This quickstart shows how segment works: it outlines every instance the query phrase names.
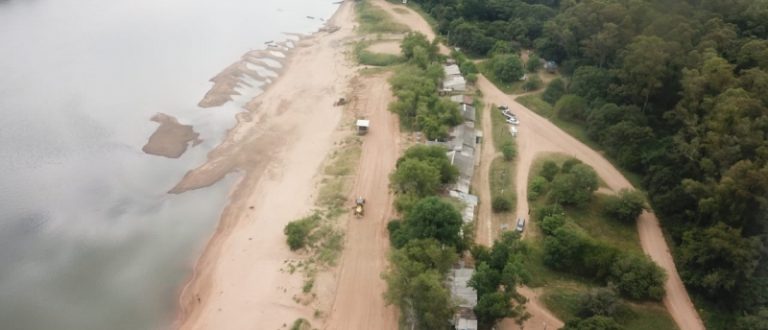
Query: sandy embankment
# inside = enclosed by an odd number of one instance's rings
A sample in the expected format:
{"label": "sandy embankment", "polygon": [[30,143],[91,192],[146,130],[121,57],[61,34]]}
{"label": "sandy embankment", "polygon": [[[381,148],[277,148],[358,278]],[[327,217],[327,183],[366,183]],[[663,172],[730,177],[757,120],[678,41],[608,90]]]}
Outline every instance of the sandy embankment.
{"label": "sandy embankment", "polygon": [[300,274],[291,275],[281,269],[285,261],[297,257],[287,247],[282,230],[288,222],[307,213],[313,205],[314,178],[323,160],[333,144],[335,131],[341,117],[340,108],[333,106],[334,101],[345,94],[354,71],[347,55],[345,42],[353,35],[354,15],[351,1],[343,3],[330,22],[341,29],[329,30],[299,41],[292,54],[284,60],[284,72],[265,92],[250,102],[249,111],[238,116],[238,123],[228,134],[224,142],[210,153],[206,163],[190,171],[173,190],[179,192],[210,184],[236,169],[243,175],[222,215],[219,226],[195,268],[193,276],[181,294],[178,326],[183,329],[278,329],[300,317],[312,319],[314,307],[294,303],[293,295],[301,290],[302,278]]}
{"label": "sandy embankment", "polygon": [[198,138],[199,134],[195,132],[191,125],[181,125],[176,118],[162,113],[158,113],[151,118],[151,120],[160,124],[156,130],[150,137],[147,143],[142,149],[145,153],[155,155],[171,158],[178,158],[185,152],[191,141],[193,147],[203,141]]}

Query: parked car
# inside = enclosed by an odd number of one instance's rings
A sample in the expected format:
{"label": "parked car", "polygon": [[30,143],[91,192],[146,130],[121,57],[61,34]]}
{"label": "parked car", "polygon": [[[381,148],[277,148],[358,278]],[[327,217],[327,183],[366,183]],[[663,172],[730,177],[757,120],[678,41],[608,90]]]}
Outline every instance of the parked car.
{"label": "parked car", "polygon": [[498,109],[502,111],[502,112],[509,109],[507,105],[501,105],[497,107],[499,108]]}
{"label": "parked car", "polygon": [[519,125],[520,122],[519,121],[516,117],[508,117],[506,121],[508,123],[514,125]]}
{"label": "parked car", "polygon": [[526,221],[525,218],[521,217],[517,219],[516,231],[519,232],[523,232],[524,230]]}

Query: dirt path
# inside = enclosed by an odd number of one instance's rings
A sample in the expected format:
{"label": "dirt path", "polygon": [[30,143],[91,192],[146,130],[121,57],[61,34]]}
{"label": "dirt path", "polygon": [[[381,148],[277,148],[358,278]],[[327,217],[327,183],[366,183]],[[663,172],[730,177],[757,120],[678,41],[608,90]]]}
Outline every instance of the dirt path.
{"label": "dirt path", "polygon": [[389,174],[393,170],[400,152],[398,118],[386,109],[393,98],[386,79],[388,75],[360,78],[358,99],[359,113],[371,120],[370,132],[363,138],[362,153],[350,200],[355,196],[366,197],[365,216],[359,219],[349,216],[345,246],[341,263],[335,300],[325,329],[397,329],[397,311],[391,306],[386,306],[382,296],[387,287],[380,275],[386,268],[389,243],[386,225],[393,216],[393,197],[389,189]]}
{"label": "dirt path", "polygon": [[[406,6],[392,3],[382,0],[373,0],[372,3],[381,8],[392,16],[396,21],[409,27],[414,31],[419,32],[427,36],[429,40],[435,39],[436,35],[432,28],[421,15]],[[440,42],[439,47],[439,53],[446,55],[450,55],[450,49]]]}
{"label": "dirt path", "polygon": [[[534,113],[515,101],[512,96],[504,94],[484,77],[479,76],[478,85],[484,95],[486,103],[507,104],[513,113],[517,114],[520,121],[518,136],[518,160],[517,175],[518,207],[519,213],[527,209],[527,192],[525,188],[528,178],[531,166],[537,153],[556,152],[566,154],[579,159],[594,168],[597,173],[614,192],[627,188],[633,188],[627,179],[609,162],[601,155],[563,131],[546,119]],[[638,231],[643,250],[658,264],[666,270],[669,278],[665,286],[667,292],[664,303],[670,314],[680,328],[687,330],[705,329],[696,311],[679,276],[663,236],[657,219],[653,213],[644,212],[638,220]],[[537,329],[537,324],[532,324],[530,328],[526,323],[525,329]]]}
{"label": "dirt path", "polygon": [[178,186],[192,187],[220,176],[232,166],[244,175],[230,197],[230,203],[224,210],[218,228],[195,267],[193,277],[181,294],[178,326],[183,329],[278,329],[300,317],[312,319],[315,307],[297,304],[292,298],[302,287],[302,275],[291,275],[282,269],[285,261],[298,257],[287,248],[283,228],[288,222],[309,213],[314,204],[313,196],[315,175],[333,144],[341,113],[333,104],[337,97],[345,94],[354,71],[345,54],[345,41],[353,36],[354,16],[351,2],[344,2],[330,22],[342,28],[334,33],[322,33],[299,42],[293,55],[286,60],[284,74],[255,100],[253,110],[238,115],[238,124],[231,130],[223,143],[209,154],[208,162],[189,172]]}

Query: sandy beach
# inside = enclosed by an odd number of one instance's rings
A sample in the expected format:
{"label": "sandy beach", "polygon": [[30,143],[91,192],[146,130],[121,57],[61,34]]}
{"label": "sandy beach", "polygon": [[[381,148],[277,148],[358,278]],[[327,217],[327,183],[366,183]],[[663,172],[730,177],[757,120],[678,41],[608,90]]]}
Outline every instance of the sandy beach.
{"label": "sandy beach", "polygon": [[313,194],[319,169],[337,137],[335,133],[342,117],[341,108],[333,106],[335,100],[347,94],[355,71],[347,55],[346,41],[353,36],[354,18],[353,2],[344,2],[329,23],[341,29],[328,29],[298,41],[290,56],[285,58],[281,76],[268,87],[265,92],[250,102],[247,112],[238,116],[238,124],[231,130],[223,143],[209,154],[207,162],[189,172],[173,191],[181,192],[213,182],[234,171],[241,172],[242,178],[230,195],[230,202],[222,214],[219,226],[197,264],[192,277],[181,293],[177,326],[183,329],[278,329],[301,317],[312,320],[316,306],[296,304],[293,295],[301,291],[303,277],[297,273],[292,275],[285,271],[285,261],[298,257],[288,249],[282,230],[287,223],[310,212],[314,204]]}

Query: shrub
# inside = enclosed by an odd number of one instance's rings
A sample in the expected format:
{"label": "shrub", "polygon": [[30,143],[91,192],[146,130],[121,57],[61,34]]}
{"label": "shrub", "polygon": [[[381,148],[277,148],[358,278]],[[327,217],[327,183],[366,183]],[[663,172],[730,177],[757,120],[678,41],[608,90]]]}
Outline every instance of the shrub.
{"label": "shrub", "polygon": [[565,223],[565,219],[566,219],[564,215],[550,215],[543,218],[540,226],[543,232],[547,235],[552,235],[558,228],[562,227]]}
{"label": "shrub", "polygon": [[565,84],[562,79],[558,78],[554,78],[549,84],[542,95],[542,99],[552,105],[556,104],[556,102],[566,93],[566,88]]}
{"label": "shrub", "polygon": [[616,312],[619,302],[618,298],[615,292],[612,288],[598,288],[600,289],[591,290],[583,295],[580,300],[580,304],[581,308],[578,314],[582,317],[587,318],[595,315],[608,316],[613,316]]}
{"label": "shrub", "polygon": [[307,243],[307,238],[312,231],[318,224],[320,220],[320,215],[314,213],[313,215],[297,220],[292,221],[285,226],[284,233],[287,237],[287,242],[290,249],[295,251],[304,247]]}
{"label": "shrub", "polygon": [[542,80],[536,75],[532,75],[534,76],[529,76],[525,83],[523,85],[524,91],[528,92],[533,91],[535,91],[541,88],[543,84]]}
{"label": "shrub", "polygon": [[631,299],[650,299],[659,301],[664,297],[665,293],[664,283],[666,279],[666,274],[663,270],[646,256],[633,255],[629,254],[617,259],[611,268],[611,278],[614,283],[621,294]]}
{"label": "shrub", "polygon": [[568,94],[561,97],[554,106],[554,110],[557,116],[562,119],[572,121],[584,121],[587,117],[587,103],[584,98],[572,94]]}
{"label": "shrub", "polygon": [[531,180],[528,186],[528,200],[535,200],[539,198],[546,190],[548,185],[548,180],[541,176],[534,176]]}
{"label": "shrub", "polygon": [[573,166],[569,172],[560,174],[556,176],[551,185],[550,197],[555,201],[559,203],[582,206],[592,199],[593,192],[597,190],[598,186],[598,180],[597,175],[591,167],[583,164],[578,164]]}
{"label": "shrub", "polygon": [[551,182],[554,178],[560,171],[560,167],[553,161],[549,160],[545,161],[539,173],[540,176],[545,178],[546,180]]}
{"label": "shrub", "polygon": [[496,196],[492,201],[492,207],[493,211],[497,213],[506,212],[510,211],[512,203],[509,199],[503,196]]}
{"label": "shrub", "polygon": [[510,83],[518,81],[523,76],[524,72],[520,59],[517,55],[507,54],[500,55],[495,55],[489,60],[490,68],[492,71],[495,78],[504,83]]}
{"label": "shrub", "polygon": [[533,73],[538,71],[542,66],[541,60],[538,55],[534,54],[530,54],[530,55],[527,62],[526,63],[526,69],[529,73]]}
{"label": "shrub", "polygon": [[506,141],[501,147],[501,149],[503,156],[506,161],[510,161],[514,159],[516,155],[516,149],[514,143],[510,141]]}
{"label": "shrub", "polygon": [[634,223],[637,218],[642,212],[645,206],[644,198],[640,192],[623,189],[619,192],[618,196],[610,196],[605,200],[604,207],[604,211],[608,216],[625,223]]}

